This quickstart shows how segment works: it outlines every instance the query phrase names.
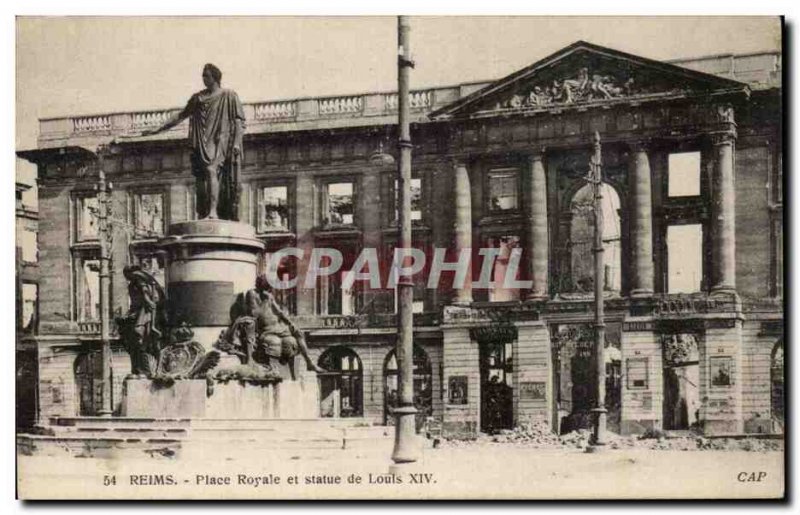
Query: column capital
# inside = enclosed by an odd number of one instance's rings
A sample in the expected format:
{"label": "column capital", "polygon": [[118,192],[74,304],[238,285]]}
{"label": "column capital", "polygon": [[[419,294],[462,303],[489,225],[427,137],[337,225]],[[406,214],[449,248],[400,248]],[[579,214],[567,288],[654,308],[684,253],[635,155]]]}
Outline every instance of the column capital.
{"label": "column capital", "polygon": [[715,108],[716,119],[717,123],[724,123],[735,124],[734,107],[730,104],[717,104]]}

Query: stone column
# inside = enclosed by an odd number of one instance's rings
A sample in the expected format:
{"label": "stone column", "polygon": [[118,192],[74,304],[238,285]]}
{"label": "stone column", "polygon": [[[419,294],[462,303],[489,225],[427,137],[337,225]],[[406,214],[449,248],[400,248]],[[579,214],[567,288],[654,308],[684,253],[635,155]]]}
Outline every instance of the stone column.
{"label": "stone column", "polygon": [[547,187],[545,170],[543,162],[543,149],[529,155],[523,178],[524,190],[525,212],[526,216],[524,233],[525,251],[527,258],[527,269],[528,279],[532,281],[532,287],[525,295],[526,300],[533,300],[546,299],[548,295],[548,263],[549,251],[547,197]]}
{"label": "stone column", "polygon": [[[462,250],[472,248],[472,214],[471,191],[469,174],[466,165],[459,161],[454,164],[455,207],[454,228],[456,259]],[[471,260],[463,287],[455,290],[453,304],[467,305],[472,303],[472,269]]]}
{"label": "stone column", "polygon": [[714,162],[712,180],[712,207],[711,220],[712,239],[711,292],[735,291],[735,195],[734,172],[734,150],[735,132],[722,132],[712,137]]}
{"label": "stone column", "polygon": [[631,146],[629,161],[629,178],[631,185],[631,244],[632,256],[631,295],[649,295],[654,292],[653,236],[651,174],[648,156],[644,142],[634,142]]}

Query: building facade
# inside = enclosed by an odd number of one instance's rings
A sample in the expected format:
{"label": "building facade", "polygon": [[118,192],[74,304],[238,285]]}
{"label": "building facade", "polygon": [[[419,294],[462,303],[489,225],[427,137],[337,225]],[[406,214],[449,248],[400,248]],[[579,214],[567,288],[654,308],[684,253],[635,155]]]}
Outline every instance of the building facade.
{"label": "building facade", "polygon": [[[440,421],[446,434],[473,437],[476,433],[538,422],[561,432],[587,426],[596,393],[592,336],[592,194],[586,179],[594,134],[601,138],[605,275],[607,404],[610,430],[623,433],[695,429],[709,434],[782,432],[783,390],[782,104],[780,54],[725,55],[666,64],[580,41],[498,81],[411,91],[413,159],[412,210],[414,246],[431,256],[434,248],[447,249],[446,260],[455,262],[463,249],[473,260],[464,285],[425,288],[429,263],[414,280],[414,383],[419,425],[428,417]],[[345,285],[361,249],[375,248],[387,269],[398,237],[394,169],[372,158],[396,142],[397,94],[390,92],[245,104],[247,123],[239,219],[252,224],[265,244],[264,271],[272,253],[287,246],[303,249],[307,258],[283,262],[279,273],[300,279],[297,288],[280,293],[281,301],[307,333],[314,359],[330,373],[320,376],[322,416],[360,416],[375,424],[390,423],[397,390],[395,290]],[[126,311],[128,300],[122,266],[133,262],[163,279],[164,261],[156,243],[169,224],[196,216],[185,124],[157,136],[119,140],[98,164],[96,149],[117,135],[161,125],[172,110],[41,119],[38,149],[19,153],[39,166],[41,287],[36,341],[38,420],[97,411],[99,351],[99,255],[95,187],[100,165],[113,185],[112,312]],[[304,288],[311,248],[336,248],[344,255],[343,271]],[[119,347],[113,355],[115,403],[130,365]]]}
{"label": "building facade", "polygon": [[37,331],[38,319],[38,284],[39,278],[38,255],[38,211],[26,198],[26,193],[31,193],[32,185],[22,182],[16,182],[15,214],[15,261],[16,293],[15,297],[16,385],[18,394],[16,405],[16,425],[23,428],[32,426],[36,419],[37,393],[37,372],[38,368],[35,336]]}

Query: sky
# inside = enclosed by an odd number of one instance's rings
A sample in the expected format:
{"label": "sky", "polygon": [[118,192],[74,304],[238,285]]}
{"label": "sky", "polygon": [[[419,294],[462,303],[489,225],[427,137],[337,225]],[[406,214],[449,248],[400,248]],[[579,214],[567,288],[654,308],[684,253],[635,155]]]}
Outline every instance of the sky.
{"label": "sky", "polygon": [[[39,118],[151,109],[182,106],[192,93],[202,88],[200,75],[203,64],[211,61],[223,70],[223,85],[235,89],[244,102],[396,89],[396,19],[392,17],[71,17],[18,17],[16,28],[16,149],[35,148]],[[411,17],[411,48],[417,64],[411,75],[411,89],[500,78],[580,39],[658,60],[780,49],[780,28],[777,17],[459,17]],[[30,178],[31,168],[18,162],[18,173]]]}

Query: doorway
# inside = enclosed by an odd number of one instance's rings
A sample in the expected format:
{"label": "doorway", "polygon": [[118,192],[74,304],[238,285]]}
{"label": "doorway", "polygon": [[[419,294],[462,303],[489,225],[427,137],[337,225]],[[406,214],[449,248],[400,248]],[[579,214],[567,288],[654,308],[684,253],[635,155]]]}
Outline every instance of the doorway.
{"label": "doorway", "polygon": [[342,346],[336,346],[328,349],[321,355],[318,361],[319,366],[326,370],[326,373],[319,374],[320,388],[320,416],[325,417],[363,417],[363,368],[359,356],[350,348]]}
{"label": "doorway", "polygon": [[663,404],[663,429],[668,430],[689,430],[696,427],[699,423],[700,392],[699,357],[697,339],[695,335],[689,334],[672,334],[663,336],[664,367],[663,372],[663,385],[664,389]]}
{"label": "doorway", "polygon": [[[416,427],[417,433],[421,430],[427,418],[433,416],[432,400],[433,402],[432,370],[431,363],[427,353],[417,345],[413,346],[413,392],[414,406],[417,410],[416,416]],[[395,350],[393,349],[388,353],[384,363],[384,425],[394,425],[394,418],[393,413],[399,402],[399,382],[397,362]]]}
{"label": "doorway", "polygon": [[488,434],[492,434],[503,429],[513,429],[513,399],[512,376],[513,367],[512,358],[512,343],[500,343],[492,342],[480,344],[480,397],[481,401],[480,422],[481,431]]}
{"label": "doorway", "polygon": [[97,415],[102,403],[102,363],[100,351],[91,351],[81,354],[76,358],[74,366],[74,373],[79,395],[79,412],[81,416],[92,416]]}

